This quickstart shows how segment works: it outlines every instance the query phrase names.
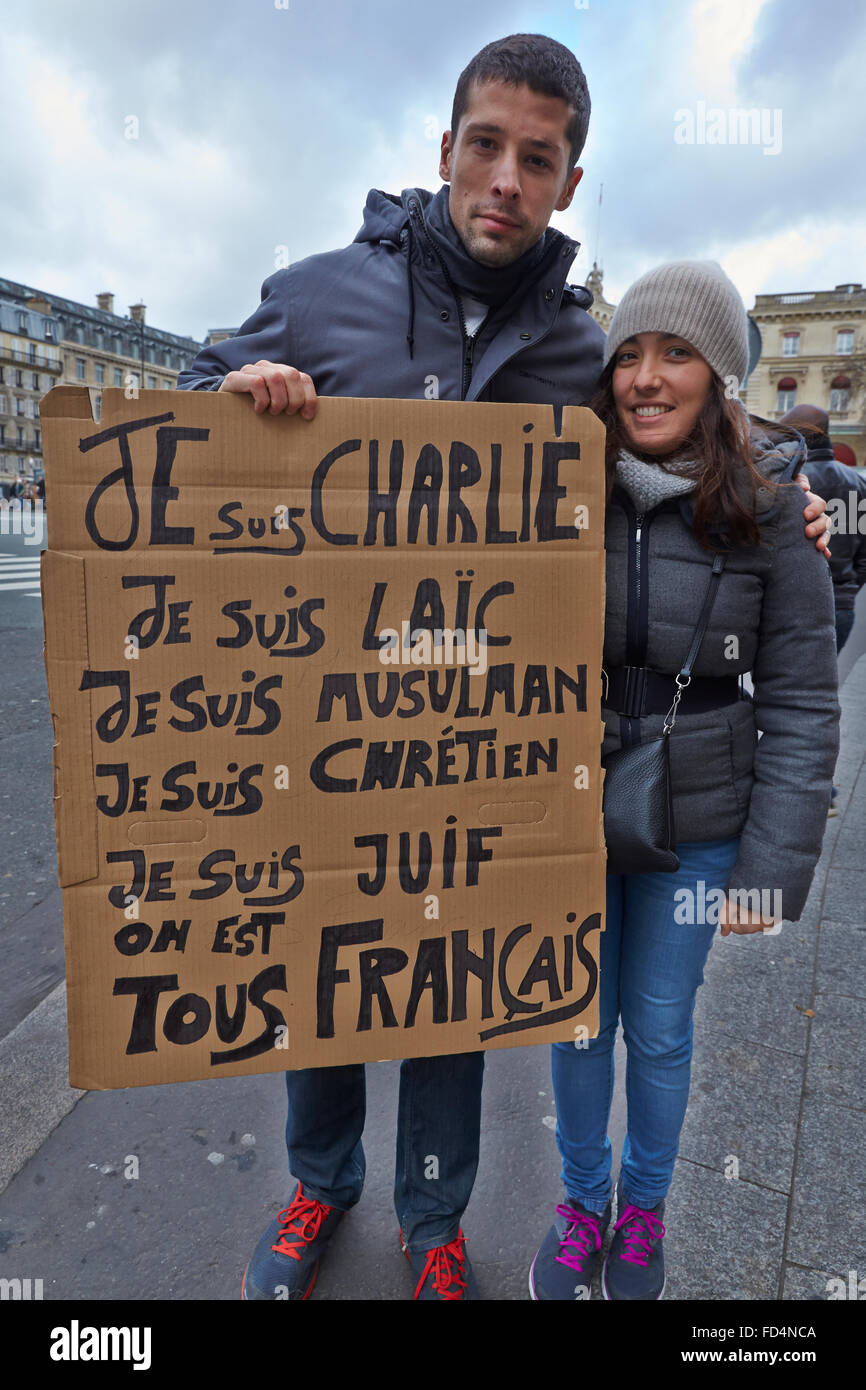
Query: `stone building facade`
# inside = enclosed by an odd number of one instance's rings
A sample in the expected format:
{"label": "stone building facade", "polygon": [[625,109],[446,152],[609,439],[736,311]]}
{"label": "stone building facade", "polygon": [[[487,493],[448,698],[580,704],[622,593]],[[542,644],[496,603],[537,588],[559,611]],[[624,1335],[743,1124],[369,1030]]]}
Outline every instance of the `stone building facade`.
{"label": "stone building facade", "polygon": [[766,419],[777,419],[796,404],[814,404],[829,412],[831,439],[840,461],[859,467],[866,465],[866,291],[860,283],[839,284],[833,290],[757,295],[751,315],[760,328],[763,340],[762,355],[748,382],[747,409]]}
{"label": "stone building facade", "polygon": [[42,470],[42,451],[37,402],[55,384],[84,385],[90,389],[96,418],[100,411],[102,390],[106,387],[157,389],[174,389],[179,371],[193,359],[203,345],[196,340],[147,325],[145,304],[131,305],[128,317],[114,313],[114,296],[107,292],[97,294],[94,307],[0,277],[0,483],[7,484],[17,476],[38,477]]}

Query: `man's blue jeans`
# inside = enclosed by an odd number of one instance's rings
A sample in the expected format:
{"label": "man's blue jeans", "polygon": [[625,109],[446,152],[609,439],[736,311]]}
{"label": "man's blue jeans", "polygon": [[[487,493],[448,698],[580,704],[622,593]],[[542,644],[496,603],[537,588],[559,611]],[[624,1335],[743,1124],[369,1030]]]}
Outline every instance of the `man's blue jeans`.
{"label": "man's blue jeans", "polygon": [[[737,854],[739,836],[728,840],[677,845],[681,868],[675,873],[607,876],[607,922],[600,940],[600,1034],[580,1047],[571,1042],[552,1045],[552,1067],[557,1120],[556,1136],[562,1158],[562,1176],[568,1197],[592,1211],[604,1211],[611,1191],[611,1148],[607,1133],[614,1080],[614,1045],[619,1016],[622,1020],[627,1053],[626,1084],[628,1122],[620,1169],[625,1202],[650,1209],[666,1196],[671,1180],[688,1099],[695,997],[717,926],[718,913],[700,912],[700,880],[707,895],[714,888],[725,889]],[[712,921],[676,921],[688,914],[689,899],[681,891],[693,894],[693,918],[712,917]]]}
{"label": "man's blue jeans", "polygon": [[[480,1052],[402,1061],[400,1072],[394,1200],[404,1243],[416,1251],[427,1251],[455,1239],[475,1180],[479,1153],[481,1100],[484,1054]],[[365,1159],[362,1140],[366,1111],[365,1067],[360,1064],[287,1072],[288,1118],[286,1133],[290,1171],[301,1181],[305,1192],[326,1204],[346,1211],[359,1201],[365,1176]]]}

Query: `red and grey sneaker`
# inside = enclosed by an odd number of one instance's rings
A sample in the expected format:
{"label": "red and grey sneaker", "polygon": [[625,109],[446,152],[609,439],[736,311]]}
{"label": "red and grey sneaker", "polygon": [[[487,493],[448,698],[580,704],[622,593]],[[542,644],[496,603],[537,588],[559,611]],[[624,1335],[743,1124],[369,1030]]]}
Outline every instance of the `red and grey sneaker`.
{"label": "red and grey sneaker", "polygon": [[453,1241],[426,1251],[412,1251],[405,1245],[400,1232],[401,1246],[408,1259],[417,1282],[413,1299],[419,1301],[430,1300],[450,1301],[467,1300],[480,1300],[479,1289],[468,1258],[463,1247],[466,1239],[461,1229]]}
{"label": "red and grey sneaker", "polygon": [[603,1268],[602,1285],[604,1299],[614,1301],[622,1300],[645,1301],[660,1300],[665,1286],[664,1258],[662,1244],[666,1231],[661,1219],[664,1213],[664,1200],[647,1209],[623,1202],[620,1194],[619,1208],[622,1213],[614,1226],[614,1236]]}
{"label": "red and grey sneaker", "polygon": [[320,1260],[334,1231],[346,1213],[306,1196],[299,1181],[288,1207],[280,1211],[264,1232],[244,1273],[241,1296],[245,1300],[305,1300],[310,1297],[317,1278]]}

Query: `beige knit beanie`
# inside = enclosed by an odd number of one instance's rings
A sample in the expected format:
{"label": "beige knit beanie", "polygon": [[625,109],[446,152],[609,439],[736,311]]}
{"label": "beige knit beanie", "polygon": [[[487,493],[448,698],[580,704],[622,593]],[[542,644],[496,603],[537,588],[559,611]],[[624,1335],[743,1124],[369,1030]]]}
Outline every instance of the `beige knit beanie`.
{"label": "beige knit beanie", "polygon": [[749,359],[747,317],[745,307],[737,289],[718,263],[713,261],[680,261],[666,263],[647,272],[630,286],[614,312],[607,336],[604,360],[605,366],[626,339],[641,332],[670,332],[682,337],[694,346],[722,379],[735,377],[738,385],[745,380]]}

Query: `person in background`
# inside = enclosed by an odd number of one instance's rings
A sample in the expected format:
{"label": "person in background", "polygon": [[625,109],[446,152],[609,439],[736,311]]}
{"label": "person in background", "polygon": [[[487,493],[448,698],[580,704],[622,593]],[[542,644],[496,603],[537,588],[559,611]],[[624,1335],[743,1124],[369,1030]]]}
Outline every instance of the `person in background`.
{"label": "person in background", "polygon": [[[793,407],[780,421],[794,428],[804,437],[807,448],[806,463],[811,485],[827,500],[829,511],[835,514],[832,541],[832,554],[829,561],[834,592],[837,655],[841,652],[853,628],[857,594],[866,582],[866,477],[835,459],[829,436],[829,415],[819,407],[806,403]],[[837,816],[838,790],[834,783],[828,816]]]}

